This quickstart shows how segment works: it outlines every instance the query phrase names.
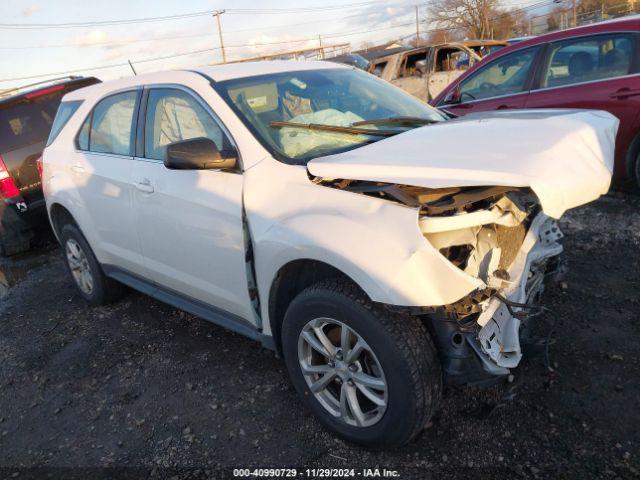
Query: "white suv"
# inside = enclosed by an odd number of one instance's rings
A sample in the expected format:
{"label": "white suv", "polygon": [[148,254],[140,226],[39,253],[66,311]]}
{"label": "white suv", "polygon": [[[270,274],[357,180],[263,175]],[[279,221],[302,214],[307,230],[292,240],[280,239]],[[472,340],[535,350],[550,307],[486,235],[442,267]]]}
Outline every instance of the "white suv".
{"label": "white suv", "polygon": [[437,408],[443,378],[474,383],[503,377],[521,361],[519,330],[540,295],[544,278],[557,268],[561,234],[554,222],[565,210],[598,198],[609,189],[617,120],[607,113],[583,111],[530,111],[499,113],[453,120],[389,84],[357,69],[321,62],[266,62],[237,64],[143,75],[91,86],[66,95],[57,116],[58,133],[43,154],[43,182],[50,219],[82,297],[95,305],[117,298],[123,284],[256,340],[282,354],[297,391],[322,423],[346,439],[373,447],[400,445],[414,438]]}

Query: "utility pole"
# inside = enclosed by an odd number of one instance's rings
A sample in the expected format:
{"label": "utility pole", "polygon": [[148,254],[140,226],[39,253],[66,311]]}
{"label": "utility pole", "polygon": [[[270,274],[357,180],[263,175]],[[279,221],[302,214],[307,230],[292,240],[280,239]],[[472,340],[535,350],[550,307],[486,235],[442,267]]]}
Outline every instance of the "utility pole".
{"label": "utility pole", "polygon": [[325,57],[324,50],[323,48],[321,35],[319,34],[318,36],[320,53],[321,59],[324,59]]}
{"label": "utility pole", "polygon": [[213,13],[214,18],[215,17],[216,17],[219,36],[220,45],[222,56],[223,63],[226,63],[226,57],[224,45],[222,32],[220,18],[221,14],[225,13],[225,10],[218,10]]}
{"label": "utility pole", "polygon": [[416,47],[420,47],[420,39],[419,20],[419,12],[418,5],[415,6],[416,27]]}

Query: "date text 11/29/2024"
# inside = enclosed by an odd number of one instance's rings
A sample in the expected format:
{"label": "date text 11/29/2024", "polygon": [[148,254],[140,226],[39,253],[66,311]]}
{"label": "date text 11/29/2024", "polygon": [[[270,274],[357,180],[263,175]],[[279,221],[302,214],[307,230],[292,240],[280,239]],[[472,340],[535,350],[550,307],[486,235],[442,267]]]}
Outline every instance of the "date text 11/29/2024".
{"label": "date text 11/29/2024", "polygon": [[359,477],[366,478],[399,478],[400,474],[397,470],[374,468],[352,469],[312,468],[301,470],[290,468],[259,468],[255,469],[233,469],[233,476],[239,478],[275,478],[279,477],[292,478],[300,477],[305,478],[355,478]]}

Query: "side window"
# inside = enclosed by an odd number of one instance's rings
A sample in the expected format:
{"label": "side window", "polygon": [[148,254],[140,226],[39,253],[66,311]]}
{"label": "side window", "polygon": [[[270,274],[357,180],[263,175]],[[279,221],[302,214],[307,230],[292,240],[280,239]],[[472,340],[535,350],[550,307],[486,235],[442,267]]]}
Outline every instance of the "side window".
{"label": "side window", "polygon": [[381,77],[386,67],[388,62],[387,61],[383,61],[383,62],[376,63],[371,73],[377,77]]}
{"label": "side window", "polygon": [[609,34],[552,43],[548,62],[543,79],[541,87],[555,87],[623,76],[629,73],[633,56],[633,46],[631,34]]}
{"label": "side window", "polygon": [[421,75],[419,68],[420,62],[422,62],[422,64],[426,63],[427,51],[423,51],[414,54],[408,55],[404,60],[404,65],[400,73],[400,77],[417,77]]}
{"label": "side window", "polygon": [[49,146],[57,137],[63,128],[82,103],[82,101],[71,101],[67,102],[62,102],[59,107],[53,122],[46,146]]}
{"label": "side window", "polygon": [[440,48],[437,52],[436,57],[435,72],[450,71],[458,69],[467,69],[469,66],[469,57],[466,51],[456,48]]}
{"label": "side window", "polygon": [[534,47],[529,49],[513,53],[500,58],[488,64],[460,83],[459,90],[462,101],[487,99],[488,98],[519,93],[525,90],[538,48]]}
{"label": "side window", "polygon": [[224,150],[229,148],[228,139],[218,124],[200,103],[191,95],[181,90],[173,89],[153,89],[149,92],[145,126],[145,157],[164,161],[167,146],[171,143],[183,140],[202,137],[212,140],[220,151]]}
{"label": "side window", "polygon": [[90,113],[85,120],[78,134],[76,142],[78,150],[89,151],[89,135],[91,123],[92,113]]}
{"label": "side window", "polygon": [[[133,124],[137,95],[137,91],[131,91],[110,96],[99,102],[95,107],[91,116],[91,126],[89,136],[89,150],[93,152],[126,155],[132,155],[133,137]],[[83,126],[79,139],[80,144],[84,128]]]}

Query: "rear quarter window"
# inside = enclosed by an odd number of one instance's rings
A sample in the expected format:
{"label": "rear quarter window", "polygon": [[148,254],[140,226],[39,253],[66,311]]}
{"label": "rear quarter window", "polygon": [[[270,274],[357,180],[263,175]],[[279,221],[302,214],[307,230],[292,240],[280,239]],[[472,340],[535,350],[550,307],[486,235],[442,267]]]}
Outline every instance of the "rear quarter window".
{"label": "rear quarter window", "polygon": [[0,105],[0,151],[5,152],[12,151],[33,144],[46,141],[48,137],[62,96],[61,92],[57,92],[32,99],[23,99],[16,103],[10,103],[4,107]]}
{"label": "rear quarter window", "polygon": [[57,137],[61,131],[82,103],[82,101],[70,101],[68,102],[62,102],[59,107],[53,123],[51,129],[46,145],[49,146]]}

